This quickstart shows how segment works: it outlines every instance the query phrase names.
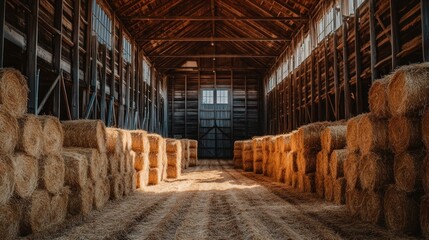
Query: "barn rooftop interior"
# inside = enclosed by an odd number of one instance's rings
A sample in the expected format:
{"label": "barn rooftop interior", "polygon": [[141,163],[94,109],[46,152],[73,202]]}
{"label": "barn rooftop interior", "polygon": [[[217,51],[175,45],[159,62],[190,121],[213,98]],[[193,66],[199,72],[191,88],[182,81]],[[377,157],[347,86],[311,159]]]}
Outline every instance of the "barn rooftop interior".
{"label": "barn rooftop interior", "polygon": [[44,0],[0,0],[0,192],[0,238],[63,239],[412,239],[429,239],[429,53],[429,0]]}

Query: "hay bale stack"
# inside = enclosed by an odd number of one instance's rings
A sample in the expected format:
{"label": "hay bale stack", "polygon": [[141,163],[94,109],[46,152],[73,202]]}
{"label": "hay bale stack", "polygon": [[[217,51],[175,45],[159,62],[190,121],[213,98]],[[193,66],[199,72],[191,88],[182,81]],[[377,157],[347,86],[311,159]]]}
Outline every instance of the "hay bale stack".
{"label": "hay bale stack", "polygon": [[399,155],[396,155],[394,159],[394,174],[395,184],[398,189],[407,192],[421,191],[422,189],[423,170],[422,168],[425,155],[424,151],[415,151],[413,152],[405,152]]}
{"label": "hay bale stack", "polygon": [[325,176],[324,179],[324,189],[325,195],[324,193],[325,199],[325,200],[329,201],[333,201],[334,197],[334,181],[331,176]]}
{"label": "hay bale stack", "polygon": [[182,154],[182,146],[180,140],[171,139],[167,139],[166,141],[167,155],[167,178],[171,178],[176,179],[174,178],[179,178],[181,174],[181,169],[182,158],[181,160]]}
{"label": "hay bale stack", "polygon": [[262,166],[263,162],[263,138],[261,137],[257,138],[253,138],[252,140],[253,148],[253,172],[256,174],[262,174],[263,172]]}
{"label": "hay bale stack", "polygon": [[349,189],[351,190],[346,190],[346,206],[349,212],[353,217],[358,216],[360,212],[363,205],[363,198],[364,196],[362,191],[358,189]]}
{"label": "hay bale stack", "polygon": [[108,178],[107,177],[94,182],[92,182],[94,191],[94,195],[93,204],[94,209],[98,210],[102,209],[107,202],[108,202],[110,195],[110,183]]}
{"label": "hay bale stack", "polygon": [[19,206],[23,209],[23,215],[21,223],[21,234],[28,235],[28,234],[40,232],[48,229],[51,225],[51,199],[48,191],[44,190],[37,190],[32,194],[31,198],[27,199],[21,203],[23,205]]}
{"label": "hay bale stack", "polygon": [[[14,177],[14,181],[15,185],[14,190],[15,195],[20,198],[26,198],[30,197],[36,188],[38,184],[39,175],[38,168],[38,160],[35,158],[30,156],[23,153],[16,153],[15,157],[13,158],[12,162]],[[4,193],[7,195],[7,191]]]}
{"label": "hay bale stack", "polygon": [[88,161],[85,155],[83,155],[77,152],[63,152],[62,155],[65,165],[65,184],[73,188],[77,188],[82,189],[87,185],[88,179]]}
{"label": "hay bale stack", "polygon": [[326,127],[330,126],[335,123],[323,122],[316,122],[318,123],[313,123],[299,128],[296,132],[291,135],[291,149],[298,152],[304,149],[313,151],[317,152],[321,150],[321,144],[320,137],[321,133]]}
{"label": "hay bale stack", "polygon": [[422,144],[422,137],[421,118],[401,116],[396,116],[391,118],[389,122],[388,129],[388,136],[390,149],[396,154],[400,154],[410,149],[414,149],[421,148]]}
{"label": "hay bale stack", "polygon": [[379,119],[374,116],[376,115],[370,114],[363,114],[359,121],[359,126],[358,124],[359,130],[359,149],[363,155],[370,153],[372,151],[386,151],[388,148],[388,124],[387,120],[383,119]]}
{"label": "hay bale stack", "polygon": [[273,177],[274,173],[274,160],[276,153],[276,138],[274,137],[270,137],[268,141],[269,149],[269,157],[267,158],[266,167],[266,176],[271,177]]}
{"label": "hay bale stack", "polygon": [[111,176],[109,177],[110,191],[110,199],[113,200],[121,199],[124,193],[124,182],[123,175],[121,174],[117,174],[119,175]]}
{"label": "hay bale stack", "polygon": [[0,235],[3,239],[8,240],[12,240],[18,238],[21,216],[21,207],[18,203],[12,202],[9,203],[0,205]]}
{"label": "hay bale stack", "polygon": [[297,171],[297,153],[292,151],[290,151],[286,154],[285,161],[285,166],[284,181],[287,186],[292,186],[292,179],[294,175]]}
{"label": "hay bale stack", "polygon": [[321,148],[328,152],[331,152],[336,149],[344,149],[346,146],[346,140],[347,126],[343,125],[338,125],[340,126],[329,126],[324,129],[321,133]]}
{"label": "hay bale stack", "polygon": [[182,169],[187,169],[189,166],[189,140],[185,139],[183,139],[181,140],[182,146],[182,165],[181,163]]}
{"label": "hay bale stack", "polygon": [[[42,141],[43,131],[41,123],[38,118],[34,115],[27,114],[22,117],[18,118],[18,141],[16,147],[16,151],[21,151],[27,154],[36,158],[40,157],[42,153],[43,142]],[[53,134],[52,132],[48,134]]]}
{"label": "hay bale stack", "polygon": [[407,193],[398,189],[393,184],[387,188],[384,198],[384,213],[386,225],[388,228],[396,232],[406,233],[410,234],[414,234],[418,233],[420,228],[419,219],[419,201],[417,201],[415,195]]}
{"label": "hay bale stack", "polygon": [[316,173],[315,178],[315,191],[318,197],[323,198],[324,198],[325,193],[324,180],[324,176]]}
{"label": "hay bale stack", "polygon": [[330,157],[329,164],[329,175],[331,175],[333,179],[337,179],[343,177],[344,175],[344,163],[347,157],[347,150],[343,149],[341,150],[334,150],[331,155]]}
{"label": "hay bale stack", "polygon": [[99,179],[101,175],[101,169],[104,167],[100,165],[102,164],[102,163],[99,151],[97,149],[89,148],[65,148],[64,147],[63,152],[67,154],[75,154],[77,153],[85,156],[88,162],[88,177],[94,181],[100,180]]}
{"label": "hay bale stack", "polygon": [[62,153],[64,138],[64,134],[62,126],[58,118],[50,116],[39,116],[38,118],[41,124],[42,128],[42,144],[43,148],[42,152],[45,154],[54,154],[58,155]]}
{"label": "hay bale stack", "polygon": [[14,177],[14,172],[12,160],[10,156],[1,154],[0,155],[0,205],[3,205],[7,203],[12,196],[14,191],[15,182]]}
{"label": "hay bale stack", "polygon": [[13,154],[14,151],[18,142],[18,121],[8,112],[3,108],[0,108],[0,127],[3,131],[0,131],[0,153],[7,154]]}
{"label": "hay bale stack", "polygon": [[147,132],[142,130],[136,130],[134,131],[130,131],[131,137],[132,145],[131,149],[136,152],[141,153],[149,153],[150,149],[150,144],[147,136]]}
{"label": "hay bale stack", "polygon": [[14,117],[22,117],[27,110],[27,98],[29,90],[27,84],[27,82],[23,75],[17,70],[10,68],[4,68],[0,70],[0,106],[8,112]]}
{"label": "hay bale stack", "polygon": [[148,134],[148,139],[150,144],[149,161],[150,168],[149,173],[149,184],[151,185],[155,185],[162,181],[163,173],[163,162],[165,146],[165,141],[160,135],[154,134]]}
{"label": "hay bale stack", "polygon": [[58,155],[48,155],[42,157],[39,161],[39,187],[46,190],[50,193],[55,194],[59,192],[64,185],[65,177],[65,165],[62,156]]}
{"label": "hay bale stack", "polygon": [[68,207],[67,206],[68,212],[69,214],[74,215],[78,215],[87,216],[93,208],[94,194],[94,188],[92,182],[88,181],[86,185],[80,188],[71,188],[71,192],[69,196]]}
{"label": "hay bale stack", "polygon": [[162,172],[160,169],[156,168],[150,168],[149,171],[149,185],[156,185],[160,183],[161,182],[161,178]]}
{"label": "hay bale stack", "polygon": [[106,152],[106,129],[104,124],[102,121],[94,120],[74,120],[70,121],[63,121],[62,125],[64,133],[64,147],[94,148],[101,152]]}
{"label": "hay bale stack", "polygon": [[420,225],[422,233],[425,238],[429,238],[429,196],[427,195],[423,197],[422,197],[420,205]]}
{"label": "hay bale stack", "polygon": [[347,150],[350,152],[359,152],[359,142],[360,137],[359,132],[359,125],[360,119],[365,115],[359,115],[359,116],[352,118],[347,122],[347,133],[346,137],[347,145]]}
{"label": "hay bale stack", "polygon": [[361,163],[360,174],[359,176],[361,185],[363,190],[376,191],[380,190],[390,183],[393,183],[393,164],[391,160],[384,155],[372,152],[362,156]]}
{"label": "hay bale stack", "polygon": [[361,187],[361,185],[359,177],[361,169],[361,156],[357,153],[351,153],[349,152],[346,160],[343,164],[343,168],[344,174],[347,184],[347,189],[350,190]]}
{"label": "hay bale stack", "polygon": [[149,163],[149,155],[146,153],[136,153],[134,168],[137,171],[136,176],[136,187],[141,189],[146,186],[148,185],[149,179],[149,170],[150,166]]}
{"label": "hay bale stack", "polygon": [[234,143],[233,158],[234,164],[234,168],[236,168],[241,169],[243,164],[242,152],[243,150],[243,141],[235,141]]}
{"label": "hay bale stack", "polygon": [[196,140],[189,140],[189,165],[190,167],[194,167],[198,165],[198,141]]}
{"label": "hay bale stack", "polygon": [[268,162],[270,158],[270,140],[272,136],[266,136],[264,137],[263,138],[263,145],[262,150],[263,148],[262,168],[262,174],[266,176],[268,175]]}
{"label": "hay bale stack", "polygon": [[298,162],[298,171],[303,174],[311,173],[315,173],[316,171],[317,152],[315,152],[311,150],[304,149],[298,153],[297,164]]}
{"label": "hay bale stack", "polygon": [[242,154],[243,162],[243,170],[247,172],[253,172],[253,144],[252,140],[247,140],[243,142],[243,150]]}
{"label": "hay bale stack", "polygon": [[368,95],[369,104],[369,108],[370,110],[376,117],[381,118],[389,118],[391,114],[390,111],[389,107],[388,102],[387,88],[392,78],[392,75],[389,75],[372,83],[372,85],[369,91],[369,97]]}
{"label": "hay bale stack", "polygon": [[106,151],[111,154],[120,153],[124,153],[123,149],[122,148],[124,139],[120,136],[120,132],[119,129],[115,128],[106,128]]}
{"label": "hay bale stack", "polygon": [[411,115],[417,113],[428,106],[429,102],[429,86],[426,81],[429,77],[429,63],[423,63],[421,64],[415,64],[401,67],[394,73],[390,82],[388,85],[388,98],[389,108],[393,115]]}
{"label": "hay bale stack", "polygon": [[344,204],[345,202],[346,185],[346,181],[345,178],[341,177],[343,178],[334,179],[333,182],[333,193],[332,191],[333,197],[333,202],[338,205]]}
{"label": "hay bale stack", "polygon": [[70,192],[70,191],[69,187],[63,187],[59,192],[59,193],[52,196],[51,199],[50,206],[51,204],[51,210],[50,215],[51,213],[50,219],[51,217],[51,223],[53,226],[61,224],[66,218],[67,214],[67,210]]}
{"label": "hay bale stack", "polygon": [[384,211],[383,207],[384,193],[380,193],[369,191],[364,191],[363,194],[362,192],[363,196],[362,206],[360,210],[360,218],[364,221],[373,224],[382,224],[384,221]]}

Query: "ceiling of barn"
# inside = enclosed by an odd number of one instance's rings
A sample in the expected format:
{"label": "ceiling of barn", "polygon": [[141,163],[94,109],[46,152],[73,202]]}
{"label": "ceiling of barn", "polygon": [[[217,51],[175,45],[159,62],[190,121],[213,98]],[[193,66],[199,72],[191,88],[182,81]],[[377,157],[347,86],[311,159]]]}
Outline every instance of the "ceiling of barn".
{"label": "ceiling of barn", "polygon": [[210,62],[213,67],[223,66],[232,68],[236,67],[265,70],[272,66],[275,61],[292,37],[309,19],[308,14],[317,2],[313,0],[244,0],[240,1],[232,0],[113,0],[112,5],[116,13],[142,48],[145,53],[158,69],[165,69],[180,68],[188,61],[196,61],[200,64]]}

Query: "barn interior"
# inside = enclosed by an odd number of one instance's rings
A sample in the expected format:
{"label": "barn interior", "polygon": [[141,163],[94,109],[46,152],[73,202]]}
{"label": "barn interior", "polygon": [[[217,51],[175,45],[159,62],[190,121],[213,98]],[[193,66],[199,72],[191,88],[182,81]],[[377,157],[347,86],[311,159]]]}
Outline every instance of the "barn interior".
{"label": "barn interior", "polygon": [[429,239],[429,153],[429,0],[193,0],[0,0],[0,204],[0,239],[384,239]]}

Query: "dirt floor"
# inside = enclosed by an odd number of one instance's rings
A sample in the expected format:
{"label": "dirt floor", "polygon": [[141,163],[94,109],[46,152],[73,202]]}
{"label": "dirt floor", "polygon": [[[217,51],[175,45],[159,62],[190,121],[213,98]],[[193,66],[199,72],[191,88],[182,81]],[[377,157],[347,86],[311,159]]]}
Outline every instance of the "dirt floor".
{"label": "dirt floor", "polygon": [[95,211],[85,219],[74,219],[68,221],[56,231],[32,237],[34,239],[404,239],[406,237],[391,233],[382,228],[363,223],[348,216],[345,206],[337,206],[317,198],[312,194],[301,194],[278,183],[274,183],[267,177],[246,173],[232,168],[232,162],[211,160],[201,161],[198,167],[186,170],[180,179],[168,181],[156,186],[149,187],[143,192],[139,191],[121,201],[111,202],[101,211]]}

